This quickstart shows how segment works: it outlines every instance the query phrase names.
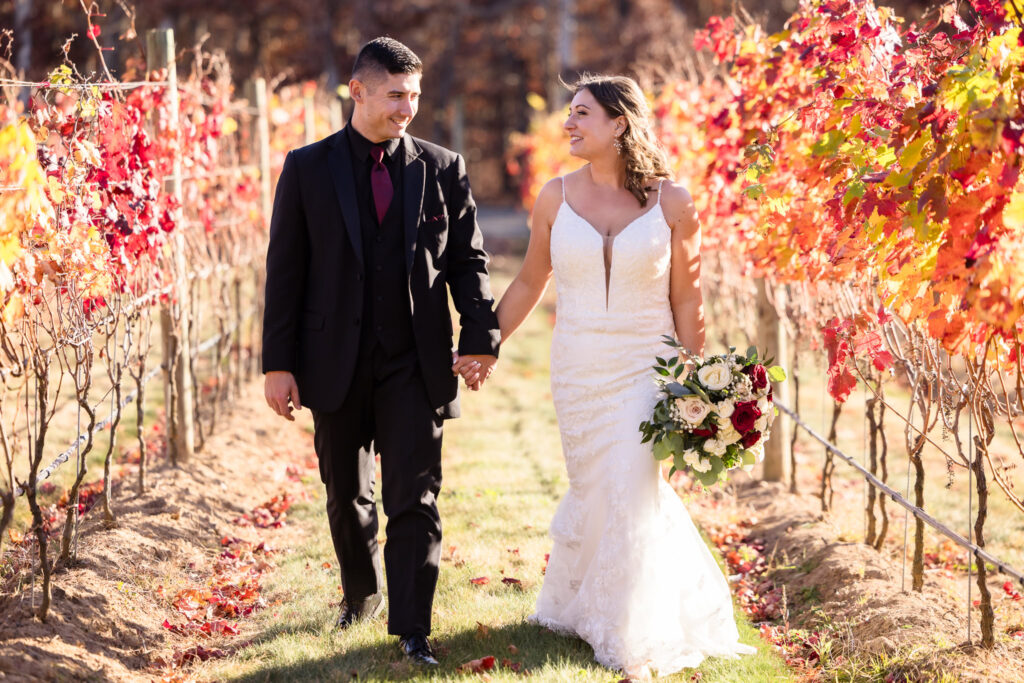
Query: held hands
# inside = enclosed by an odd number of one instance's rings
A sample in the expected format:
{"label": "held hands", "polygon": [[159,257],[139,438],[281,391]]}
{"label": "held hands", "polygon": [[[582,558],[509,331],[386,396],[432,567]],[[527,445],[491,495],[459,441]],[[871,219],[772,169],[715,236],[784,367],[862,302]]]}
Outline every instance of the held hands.
{"label": "held hands", "polygon": [[290,421],[295,421],[291,410],[302,410],[297,384],[292,373],[285,371],[272,371],[265,374],[265,398],[269,406],[279,415]]}
{"label": "held hands", "polygon": [[453,362],[452,373],[457,376],[461,375],[470,390],[478,391],[493,371],[497,362],[497,357],[490,355],[469,355],[459,356],[456,352],[453,356]]}

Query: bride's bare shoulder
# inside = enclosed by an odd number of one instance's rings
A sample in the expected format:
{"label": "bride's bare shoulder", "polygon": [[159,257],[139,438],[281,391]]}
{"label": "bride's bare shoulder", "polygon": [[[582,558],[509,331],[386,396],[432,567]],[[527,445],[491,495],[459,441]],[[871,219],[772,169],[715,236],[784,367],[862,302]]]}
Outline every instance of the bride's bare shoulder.
{"label": "bride's bare shoulder", "polygon": [[699,225],[694,201],[692,196],[685,186],[677,182],[666,180],[662,185],[661,191],[662,195],[661,200],[664,213],[667,221],[672,228],[682,228],[684,233],[688,234],[698,229]]}
{"label": "bride's bare shoulder", "polygon": [[556,177],[548,181],[541,189],[534,204],[533,215],[535,224],[550,225],[553,221],[563,198],[562,177]]}

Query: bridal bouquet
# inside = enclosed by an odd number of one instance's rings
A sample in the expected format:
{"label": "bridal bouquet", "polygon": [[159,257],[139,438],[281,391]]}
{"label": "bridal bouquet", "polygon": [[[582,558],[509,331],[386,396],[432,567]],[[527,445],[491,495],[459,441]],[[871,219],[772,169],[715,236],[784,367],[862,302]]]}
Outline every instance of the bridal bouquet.
{"label": "bridal bouquet", "polygon": [[[654,456],[659,460],[673,459],[672,471],[687,470],[706,487],[726,479],[726,472],[739,467],[749,469],[764,457],[764,446],[777,411],[773,404],[771,381],[783,381],[786,377],[785,369],[772,365],[773,359],[760,360],[755,347],[750,347],[745,355],[738,354],[731,347],[729,353],[700,358],[690,356],[694,368],[683,378],[685,361],[681,362],[678,355],[669,359],[657,358],[655,369],[662,394],[650,420],[640,424],[644,442],[653,441]],[[682,351],[675,340],[666,336],[666,344]]]}

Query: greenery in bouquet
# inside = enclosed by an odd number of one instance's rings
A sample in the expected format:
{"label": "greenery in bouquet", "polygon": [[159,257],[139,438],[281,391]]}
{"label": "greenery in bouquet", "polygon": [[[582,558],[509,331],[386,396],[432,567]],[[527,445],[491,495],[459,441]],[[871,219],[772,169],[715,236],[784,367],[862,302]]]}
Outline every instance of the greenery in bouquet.
{"label": "greenery in bouquet", "polygon": [[659,460],[672,459],[672,471],[687,470],[706,487],[726,480],[728,471],[740,467],[749,469],[764,457],[764,446],[777,411],[773,404],[772,382],[784,381],[786,372],[770,358],[762,359],[752,345],[744,355],[737,354],[732,346],[727,353],[700,358],[691,354],[667,335],[665,343],[677,350],[677,355],[667,359],[658,357],[654,368],[662,396],[654,408],[652,418],[640,425],[644,443],[653,442],[654,457]]}

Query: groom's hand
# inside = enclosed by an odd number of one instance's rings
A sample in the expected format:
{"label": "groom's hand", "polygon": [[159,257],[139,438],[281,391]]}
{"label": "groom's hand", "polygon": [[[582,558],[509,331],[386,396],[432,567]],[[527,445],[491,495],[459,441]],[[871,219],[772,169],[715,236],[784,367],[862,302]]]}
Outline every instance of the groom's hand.
{"label": "groom's hand", "polygon": [[292,413],[293,405],[295,410],[301,410],[301,404],[297,384],[292,373],[285,371],[272,371],[265,374],[265,398],[269,406],[278,414],[290,421],[295,419]]}
{"label": "groom's hand", "polygon": [[455,355],[452,371],[456,376],[462,376],[468,388],[474,391],[479,390],[493,371],[498,359],[492,355],[465,355],[461,356]]}

